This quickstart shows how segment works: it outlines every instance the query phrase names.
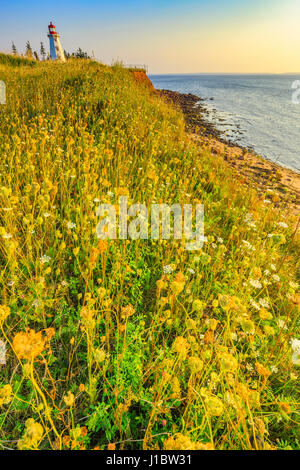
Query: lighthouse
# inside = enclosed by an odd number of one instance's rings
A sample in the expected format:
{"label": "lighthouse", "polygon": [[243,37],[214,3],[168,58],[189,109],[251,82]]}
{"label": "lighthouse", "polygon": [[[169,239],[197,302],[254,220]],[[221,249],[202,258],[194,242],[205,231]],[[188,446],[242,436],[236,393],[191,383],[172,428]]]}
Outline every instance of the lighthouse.
{"label": "lighthouse", "polygon": [[59,60],[65,62],[65,57],[60,43],[59,36],[54,25],[53,25],[51,21],[49,27],[48,25],[49,32],[48,36],[50,44],[50,55],[52,60]]}

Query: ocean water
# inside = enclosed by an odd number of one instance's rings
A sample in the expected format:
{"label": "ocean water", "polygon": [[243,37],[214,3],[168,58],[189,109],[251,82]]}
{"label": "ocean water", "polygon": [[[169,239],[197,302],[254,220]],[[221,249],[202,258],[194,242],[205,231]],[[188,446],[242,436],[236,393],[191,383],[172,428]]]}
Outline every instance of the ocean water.
{"label": "ocean water", "polygon": [[256,152],[268,159],[294,170],[300,171],[300,94],[298,93],[299,104],[293,103],[293,94],[296,90],[291,87],[296,80],[300,80],[300,75],[249,75],[191,74],[171,75],[149,75],[156,88],[167,89],[184,93],[191,93],[205,99],[202,103],[206,108],[208,113],[208,119],[230,140],[240,145],[251,148]]}

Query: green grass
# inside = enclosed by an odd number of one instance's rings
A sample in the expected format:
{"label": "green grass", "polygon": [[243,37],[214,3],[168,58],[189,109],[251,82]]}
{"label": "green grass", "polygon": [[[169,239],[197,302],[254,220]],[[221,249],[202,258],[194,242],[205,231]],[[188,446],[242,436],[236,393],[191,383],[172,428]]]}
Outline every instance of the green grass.
{"label": "green grass", "polygon": [[34,60],[29,59],[24,57],[12,55],[8,55],[6,54],[0,53],[0,64],[2,65],[6,65],[14,67],[18,67],[26,65],[31,66],[35,66],[37,62]]}

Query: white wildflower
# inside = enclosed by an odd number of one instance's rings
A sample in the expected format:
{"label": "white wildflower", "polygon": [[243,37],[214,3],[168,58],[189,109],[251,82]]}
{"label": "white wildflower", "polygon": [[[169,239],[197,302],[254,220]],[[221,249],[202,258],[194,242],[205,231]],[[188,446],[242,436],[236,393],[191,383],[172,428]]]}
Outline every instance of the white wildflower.
{"label": "white wildflower", "polygon": [[300,340],[296,338],[295,338],[291,340],[292,351],[293,351],[292,357],[292,361],[294,365],[300,365]]}
{"label": "white wildflower", "polygon": [[272,278],[275,282],[279,282],[280,281],[280,277],[278,275],[274,274],[273,273]]}
{"label": "white wildflower", "polygon": [[268,309],[269,307],[269,303],[267,299],[263,298],[261,298],[260,300],[259,298],[259,303],[261,306],[262,307]]}
{"label": "white wildflower", "polygon": [[292,357],[292,361],[294,365],[300,365],[300,349],[298,350],[293,352]]}
{"label": "white wildflower", "polygon": [[76,223],[70,222],[70,220],[67,224],[67,228],[70,229],[76,228]]}
{"label": "white wildflower", "polygon": [[300,340],[296,338],[292,338],[294,339],[291,339],[290,344],[291,342],[291,346],[293,350],[293,351],[299,349],[300,349]]}
{"label": "white wildflower", "polygon": [[288,228],[288,225],[284,222],[278,222],[276,225],[282,228]]}
{"label": "white wildflower", "polygon": [[165,274],[171,274],[173,271],[173,269],[171,265],[165,265],[163,268],[164,275]]}
{"label": "white wildflower", "polygon": [[256,251],[255,247],[252,245],[246,240],[242,240],[242,242],[249,250]]}
{"label": "white wildflower", "polygon": [[43,255],[40,259],[40,261],[43,263],[41,264],[48,263],[51,259],[51,257],[46,255]]}
{"label": "white wildflower", "polygon": [[0,340],[0,365],[5,365],[6,363],[6,343],[4,341]]}
{"label": "white wildflower", "polygon": [[262,287],[262,285],[260,281],[259,280],[251,279],[250,278],[249,282],[251,285],[253,287],[257,289],[261,289]]}
{"label": "white wildflower", "polygon": [[188,268],[187,270],[190,274],[194,275],[192,274],[195,274],[195,272],[192,268]]}
{"label": "white wildflower", "polygon": [[248,213],[245,217],[244,221],[249,227],[256,228],[256,224],[251,213]]}
{"label": "white wildflower", "polygon": [[285,323],[287,322],[283,321],[285,320],[279,319],[278,318],[277,323],[279,327],[280,328],[286,330],[287,330],[287,327]]}
{"label": "white wildflower", "polygon": [[250,304],[257,310],[259,311],[261,307],[260,306],[257,302],[253,301],[255,300],[251,298],[250,300]]}

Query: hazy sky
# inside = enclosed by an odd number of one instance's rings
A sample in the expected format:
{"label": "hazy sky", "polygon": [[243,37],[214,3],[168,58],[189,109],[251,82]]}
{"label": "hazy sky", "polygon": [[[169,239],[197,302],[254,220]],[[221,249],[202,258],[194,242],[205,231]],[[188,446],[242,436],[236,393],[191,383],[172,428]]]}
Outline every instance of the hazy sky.
{"label": "hazy sky", "polygon": [[24,52],[26,40],[30,41],[33,48],[39,50],[40,41],[44,41],[48,51],[47,25],[51,19],[60,33],[63,48],[71,52],[79,47],[108,64],[117,59],[121,60],[126,64],[147,64],[151,73],[195,73],[199,72],[266,73],[277,73],[300,72],[300,0],[128,0],[124,1],[80,0],[22,0],[0,0],[1,23],[0,36],[0,51],[9,52],[13,40],[20,52]]}

